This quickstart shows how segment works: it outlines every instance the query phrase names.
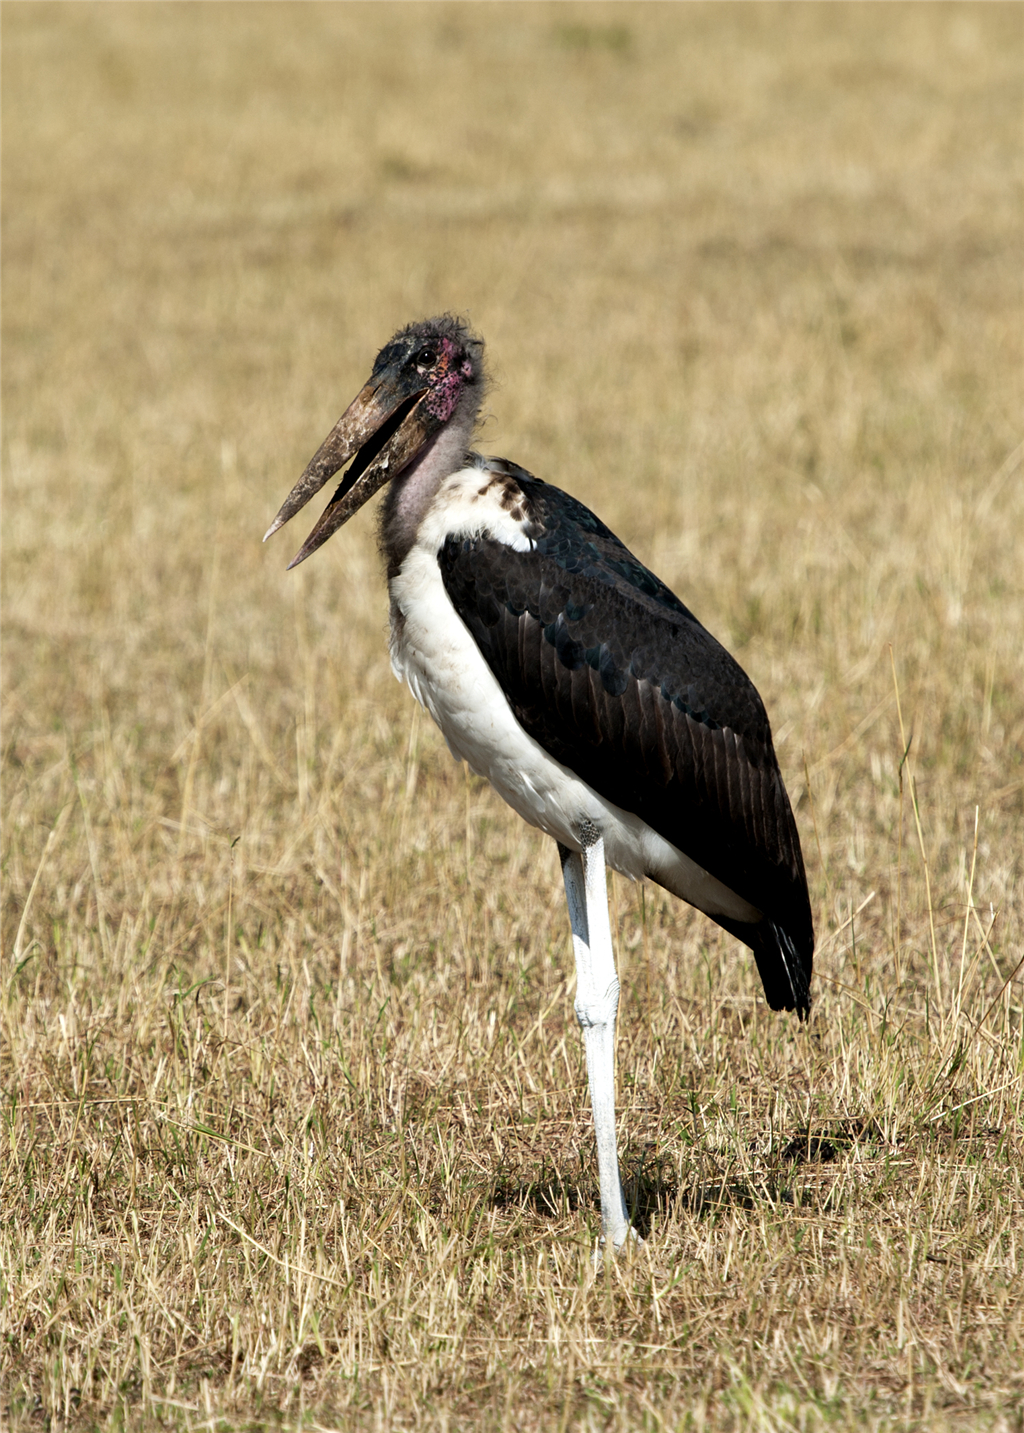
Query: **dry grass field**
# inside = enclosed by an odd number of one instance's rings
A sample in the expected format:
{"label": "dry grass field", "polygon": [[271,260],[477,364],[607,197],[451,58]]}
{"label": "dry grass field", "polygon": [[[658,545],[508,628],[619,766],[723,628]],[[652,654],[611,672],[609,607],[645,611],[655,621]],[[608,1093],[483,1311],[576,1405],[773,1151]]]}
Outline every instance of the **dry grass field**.
{"label": "dry grass field", "polygon": [[[177,5],[3,5],[3,970],[0,1415],[8,1429],[1024,1429],[1024,468],[1022,462],[1021,6]],[[387,666],[385,594],[368,511],[295,574],[284,570],[309,523],[260,546],[268,520],[397,325],[445,307],[468,315],[487,338],[494,381],[482,443],[590,503],[734,652],[764,694],[804,843],[819,939],[810,1025],[767,1011],[749,955],[660,889],[611,883],[622,979],[618,1064],[621,1158],[645,1246],[595,1270],[596,1165],[556,849],[455,763]]]}

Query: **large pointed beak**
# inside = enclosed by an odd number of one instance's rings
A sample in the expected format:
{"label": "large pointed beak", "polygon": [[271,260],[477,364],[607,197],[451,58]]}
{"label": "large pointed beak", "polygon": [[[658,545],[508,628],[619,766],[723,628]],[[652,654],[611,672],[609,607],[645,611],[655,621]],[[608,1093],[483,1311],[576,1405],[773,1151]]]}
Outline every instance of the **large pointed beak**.
{"label": "large pointed beak", "polygon": [[387,386],[370,381],[340,418],[283,503],[264,537],[264,542],[297,513],[355,454],[355,461],[289,567],[289,571],[310,556],[372,496],[411,461],[440,425],[424,409],[425,390],[403,398],[387,392]]}

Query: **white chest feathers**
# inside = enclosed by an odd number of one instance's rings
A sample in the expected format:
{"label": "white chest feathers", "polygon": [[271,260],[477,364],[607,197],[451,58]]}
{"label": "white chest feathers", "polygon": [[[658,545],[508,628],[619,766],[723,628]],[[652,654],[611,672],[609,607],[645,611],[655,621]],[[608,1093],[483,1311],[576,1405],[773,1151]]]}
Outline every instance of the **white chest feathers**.
{"label": "white chest feathers", "polygon": [[473,466],[455,473],[443,483],[419,527],[415,543],[389,585],[391,604],[391,663],[396,676],[407,683],[417,700],[428,710],[441,729],[454,756],[491,781],[527,820],[534,820],[506,792],[502,778],[504,766],[521,754],[521,743],[531,741],[517,723],[500,688],[469,631],[456,612],[445,590],[437,558],[447,538],[486,534],[517,551],[528,552],[532,545],[524,530],[525,515],[520,491],[513,480]]}

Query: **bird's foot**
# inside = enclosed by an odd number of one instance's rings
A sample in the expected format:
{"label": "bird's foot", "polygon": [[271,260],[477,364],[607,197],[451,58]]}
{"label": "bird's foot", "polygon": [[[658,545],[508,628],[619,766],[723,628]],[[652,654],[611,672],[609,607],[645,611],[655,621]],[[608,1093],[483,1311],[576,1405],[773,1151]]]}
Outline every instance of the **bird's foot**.
{"label": "bird's foot", "polygon": [[624,1254],[630,1254],[644,1246],[645,1241],[631,1225],[627,1225],[624,1231],[616,1234],[610,1238],[603,1233],[592,1255],[592,1262],[595,1269],[600,1268],[606,1257],[612,1257]]}

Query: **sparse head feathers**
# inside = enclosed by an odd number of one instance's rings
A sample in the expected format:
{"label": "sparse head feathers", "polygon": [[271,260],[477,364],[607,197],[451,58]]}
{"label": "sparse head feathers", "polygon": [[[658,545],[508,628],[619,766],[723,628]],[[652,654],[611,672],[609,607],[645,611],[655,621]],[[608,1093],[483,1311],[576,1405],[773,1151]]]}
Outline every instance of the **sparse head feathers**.
{"label": "sparse head feathers", "polygon": [[450,364],[455,362],[464,381],[476,383],[483,380],[484,340],[472,331],[468,323],[454,315],[446,313],[408,325],[393,336],[377,355],[373,370],[375,375],[387,368],[412,360],[420,367],[430,367],[443,354]]}

